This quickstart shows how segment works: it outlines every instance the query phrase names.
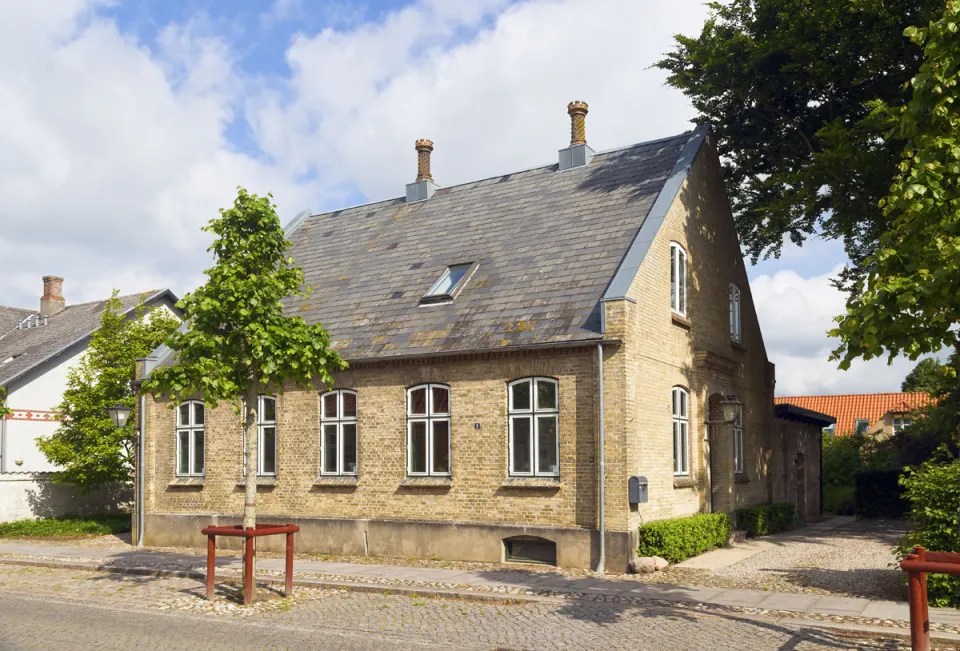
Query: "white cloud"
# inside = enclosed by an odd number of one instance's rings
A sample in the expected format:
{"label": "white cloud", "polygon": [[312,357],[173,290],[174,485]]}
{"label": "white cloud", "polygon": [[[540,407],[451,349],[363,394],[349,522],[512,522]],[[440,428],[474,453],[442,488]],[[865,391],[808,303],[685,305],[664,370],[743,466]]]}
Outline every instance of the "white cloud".
{"label": "white cloud", "polygon": [[900,357],[891,365],[887,365],[886,358],[854,362],[848,371],[839,370],[836,362],[829,361],[830,353],[839,341],[827,337],[826,332],[834,325],[833,318],[844,312],[845,296],[830,284],[830,279],[842,268],[838,264],[829,273],[804,279],[793,270],[783,270],[771,275],[761,275],[752,279],[751,288],[769,358],[776,364],[777,395],[807,395],[849,393],[894,392],[900,390],[900,384],[915,363]]}

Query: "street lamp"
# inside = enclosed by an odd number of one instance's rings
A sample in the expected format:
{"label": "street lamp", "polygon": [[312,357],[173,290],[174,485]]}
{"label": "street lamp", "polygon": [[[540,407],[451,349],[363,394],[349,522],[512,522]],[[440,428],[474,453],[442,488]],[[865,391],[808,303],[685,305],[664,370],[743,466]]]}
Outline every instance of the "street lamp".
{"label": "street lamp", "polygon": [[735,422],[741,403],[732,395],[727,395],[720,403],[722,410],[723,418],[723,422],[728,424]]}
{"label": "street lamp", "polygon": [[132,409],[121,404],[117,404],[107,409],[107,410],[113,423],[116,428],[121,429],[125,426],[132,411]]}

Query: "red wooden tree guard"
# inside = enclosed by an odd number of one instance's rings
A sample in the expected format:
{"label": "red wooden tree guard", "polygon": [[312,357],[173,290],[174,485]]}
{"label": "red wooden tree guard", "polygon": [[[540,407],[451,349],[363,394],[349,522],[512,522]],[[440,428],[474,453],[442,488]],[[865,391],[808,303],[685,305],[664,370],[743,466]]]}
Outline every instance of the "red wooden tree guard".
{"label": "red wooden tree guard", "polygon": [[216,536],[244,537],[244,549],[243,604],[248,605],[253,603],[255,593],[254,560],[254,538],[271,535],[286,535],[285,580],[285,596],[292,595],[294,534],[300,531],[299,527],[293,524],[279,525],[257,524],[255,528],[244,528],[240,525],[230,526],[208,526],[200,532],[208,537],[207,573],[206,578],[206,594],[208,600],[214,600],[215,578]]}
{"label": "red wooden tree guard", "polygon": [[915,547],[913,552],[900,562],[901,569],[908,573],[909,604],[912,651],[930,651],[929,612],[926,573],[960,575],[960,553],[940,552],[930,552],[921,547]]}

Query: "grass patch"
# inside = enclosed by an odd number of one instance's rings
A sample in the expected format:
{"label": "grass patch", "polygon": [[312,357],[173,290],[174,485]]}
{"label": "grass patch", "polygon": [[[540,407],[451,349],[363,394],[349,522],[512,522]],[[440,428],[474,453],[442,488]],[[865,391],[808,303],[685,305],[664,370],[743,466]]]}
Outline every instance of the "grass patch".
{"label": "grass patch", "polygon": [[126,533],[131,530],[131,519],[129,515],[122,514],[118,515],[66,516],[55,518],[33,519],[19,520],[0,524],[0,537],[69,537]]}

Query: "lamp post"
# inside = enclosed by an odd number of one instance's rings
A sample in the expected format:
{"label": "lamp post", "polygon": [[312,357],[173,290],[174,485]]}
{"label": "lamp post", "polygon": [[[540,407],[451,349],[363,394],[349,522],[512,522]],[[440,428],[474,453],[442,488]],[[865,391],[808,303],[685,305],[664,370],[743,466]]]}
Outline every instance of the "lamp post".
{"label": "lamp post", "polygon": [[121,429],[125,426],[132,412],[132,409],[121,404],[117,404],[107,409],[107,410],[113,423],[116,428]]}

